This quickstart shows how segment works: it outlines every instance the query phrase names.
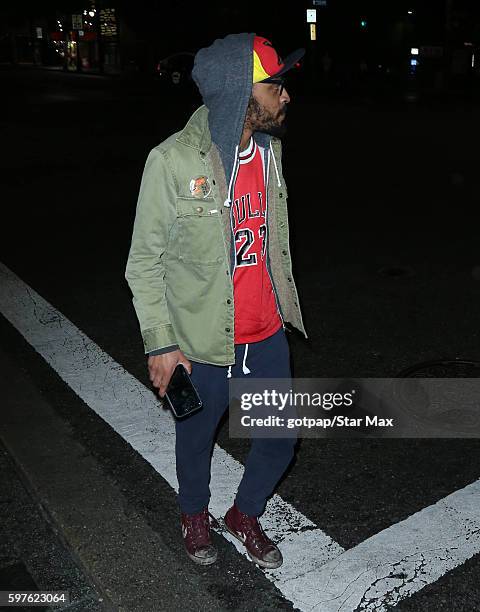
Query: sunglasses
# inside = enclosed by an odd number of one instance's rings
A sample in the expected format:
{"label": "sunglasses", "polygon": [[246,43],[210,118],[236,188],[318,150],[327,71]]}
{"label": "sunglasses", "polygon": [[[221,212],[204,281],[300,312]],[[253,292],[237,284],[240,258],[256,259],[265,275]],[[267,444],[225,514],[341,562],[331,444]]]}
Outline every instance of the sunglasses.
{"label": "sunglasses", "polygon": [[283,78],[272,78],[267,81],[267,84],[272,84],[277,86],[277,93],[280,97],[285,87],[285,79]]}

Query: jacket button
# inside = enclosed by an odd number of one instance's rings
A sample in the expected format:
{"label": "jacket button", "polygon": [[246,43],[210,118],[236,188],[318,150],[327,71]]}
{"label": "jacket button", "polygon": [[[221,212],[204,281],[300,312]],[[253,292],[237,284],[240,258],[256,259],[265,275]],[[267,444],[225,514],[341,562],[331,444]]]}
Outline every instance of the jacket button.
{"label": "jacket button", "polygon": [[283,198],[283,194],[281,191],[279,194],[279,198]]}
{"label": "jacket button", "polygon": [[286,256],[287,255],[287,251],[286,250],[282,250],[282,254]]}
{"label": "jacket button", "polygon": [[290,277],[287,278],[288,282],[292,282],[292,278]]}
{"label": "jacket button", "polygon": [[203,207],[197,207],[196,210],[196,212],[201,213],[203,212]]}
{"label": "jacket button", "polygon": [[227,304],[231,304],[231,299],[228,299],[226,300]]}
{"label": "jacket button", "polygon": [[200,152],[200,155],[203,159],[205,156],[205,152],[201,151],[203,152]]}
{"label": "jacket button", "polygon": [[228,328],[225,328],[225,331],[228,333],[231,331],[230,328],[226,327]]}
{"label": "jacket button", "polygon": [[282,229],[285,225],[285,223],[283,222],[282,223],[281,221],[280,226]]}

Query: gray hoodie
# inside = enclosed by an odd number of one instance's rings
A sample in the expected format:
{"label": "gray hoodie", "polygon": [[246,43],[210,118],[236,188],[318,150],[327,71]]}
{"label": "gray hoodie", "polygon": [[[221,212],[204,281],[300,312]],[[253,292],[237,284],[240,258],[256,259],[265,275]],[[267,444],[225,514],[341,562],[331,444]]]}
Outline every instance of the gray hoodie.
{"label": "gray hoodie", "polygon": [[[236,159],[236,148],[240,143],[249,99],[252,91],[253,71],[253,49],[254,33],[231,34],[222,39],[215,40],[211,46],[202,49],[196,53],[192,76],[199,89],[205,105],[209,111],[208,119],[212,140],[218,147],[225,171],[227,185],[231,183],[232,175]],[[255,132],[254,138],[258,145],[268,149],[271,137],[265,133]]]}

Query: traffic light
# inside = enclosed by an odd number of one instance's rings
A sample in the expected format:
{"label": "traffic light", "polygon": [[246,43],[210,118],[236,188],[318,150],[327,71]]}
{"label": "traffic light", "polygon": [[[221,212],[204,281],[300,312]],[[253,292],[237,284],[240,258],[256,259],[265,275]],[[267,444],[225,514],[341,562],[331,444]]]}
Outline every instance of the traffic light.
{"label": "traffic light", "polygon": [[364,18],[363,17],[360,21],[360,26],[362,29],[366,29],[367,27],[367,20]]}

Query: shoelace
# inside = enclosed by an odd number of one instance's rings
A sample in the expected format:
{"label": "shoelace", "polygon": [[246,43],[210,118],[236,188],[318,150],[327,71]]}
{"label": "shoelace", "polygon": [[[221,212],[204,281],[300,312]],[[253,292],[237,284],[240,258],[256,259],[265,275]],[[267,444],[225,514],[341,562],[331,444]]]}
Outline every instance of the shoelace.
{"label": "shoelace", "polygon": [[218,522],[213,515],[209,512],[204,512],[194,515],[187,519],[185,523],[187,530],[191,529],[193,535],[200,536],[201,539],[207,538],[208,540],[210,533],[210,527],[219,528]]}
{"label": "shoelace", "polygon": [[205,511],[201,513],[197,514],[190,517],[185,520],[185,524],[187,531],[190,531],[195,540],[208,540],[209,532],[209,524],[208,515]]}
{"label": "shoelace", "polygon": [[245,535],[252,535],[262,542],[264,544],[272,544],[268,537],[263,530],[258,520],[254,517],[247,517],[242,520],[242,527],[244,527],[244,531]]}

